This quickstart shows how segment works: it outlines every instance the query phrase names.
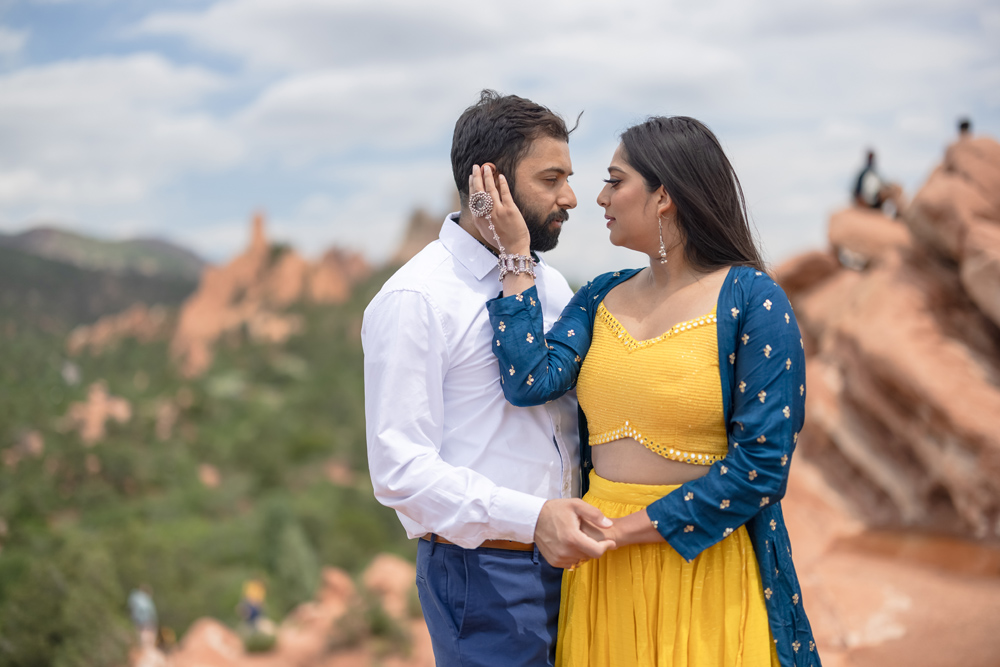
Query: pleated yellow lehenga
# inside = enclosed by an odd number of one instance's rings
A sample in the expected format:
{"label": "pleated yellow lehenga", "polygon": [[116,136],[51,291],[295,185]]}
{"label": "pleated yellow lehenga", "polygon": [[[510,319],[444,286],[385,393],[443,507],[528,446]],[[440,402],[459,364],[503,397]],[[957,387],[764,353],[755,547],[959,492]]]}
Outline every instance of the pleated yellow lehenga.
{"label": "pleated yellow lehenga", "polygon": [[[757,559],[745,527],[741,527],[688,563],[666,542],[626,546],[564,572],[555,664],[564,667],[780,667],[769,628]],[[597,446],[620,437],[631,437],[665,457],[691,463],[710,464],[725,455],[726,437],[722,422],[714,313],[679,325],[654,340],[635,341],[602,305],[598,311],[592,345],[579,376],[578,396],[591,424],[591,444]],[[591,471],[589,491],[583,498],[613,519],[635,513],[677,489],[679,485],[643,485],[609,481]]]}

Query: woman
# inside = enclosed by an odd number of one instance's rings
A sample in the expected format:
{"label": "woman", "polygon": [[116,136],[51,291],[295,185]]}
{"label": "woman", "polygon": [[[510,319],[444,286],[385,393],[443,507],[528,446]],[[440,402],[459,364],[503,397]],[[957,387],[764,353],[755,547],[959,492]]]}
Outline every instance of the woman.
{"label": "woman", "polygon": [[748,224],[741,186],[715,135],[694,118],[653,118],[624,132],[597,202],[605,209],[611,242],[649,255],[649,267],[600,275],[578,292],[546,335],[530,270],[528,234],[502,175],[495,184],[490,168],[474,169],[471,192],[487,191],[470,199],[485,238],[493,238],[501,251],[503,296],[488,303],[505,396],[516,405],[540,404],[576,387],[582,411],[583,470],[590,483],[584,499],[615,520],[608,530],[586,527],[596,538],[613,538],[617,549],[565,571],[557,657],[560,665],[803,665],[820,665],[792,563],[789,541],[778,502],[785,492],[789,460],[804,418],[804,356],[798,327],[785,293],[766,275]]}

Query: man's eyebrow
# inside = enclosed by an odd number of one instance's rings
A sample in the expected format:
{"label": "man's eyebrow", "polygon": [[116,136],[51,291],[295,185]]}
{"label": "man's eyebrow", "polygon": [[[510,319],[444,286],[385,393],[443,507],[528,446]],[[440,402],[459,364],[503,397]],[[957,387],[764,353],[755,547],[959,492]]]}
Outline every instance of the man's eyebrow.
{"label": "man's eyebrow", "polygon": [[542,174],[548,172],[555,172],[561,175],[565,175],[569,176],[573,175],[574,171],[568,171],[561,167],[555,166],[542,169],[537,173]]}

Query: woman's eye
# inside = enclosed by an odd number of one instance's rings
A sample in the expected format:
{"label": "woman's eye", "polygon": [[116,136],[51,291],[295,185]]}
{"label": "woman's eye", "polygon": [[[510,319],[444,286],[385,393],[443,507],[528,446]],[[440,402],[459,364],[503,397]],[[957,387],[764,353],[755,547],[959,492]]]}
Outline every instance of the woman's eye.
{"label": "woman's eye", "polygon": [[602,181],[612,186],[613,188],[617,186],[621,181],[621,179],[605,179]]}

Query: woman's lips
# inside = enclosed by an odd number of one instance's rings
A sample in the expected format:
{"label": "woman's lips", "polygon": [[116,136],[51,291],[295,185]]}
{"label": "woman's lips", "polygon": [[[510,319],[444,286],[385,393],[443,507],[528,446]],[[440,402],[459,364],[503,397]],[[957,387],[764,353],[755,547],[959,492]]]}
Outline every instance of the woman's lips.
{"label": "woman's lips", "polygon": [[605,217],[607,221],[606,226],[609,227],[615,220],[615,218],[609,216],[605,216]]}

